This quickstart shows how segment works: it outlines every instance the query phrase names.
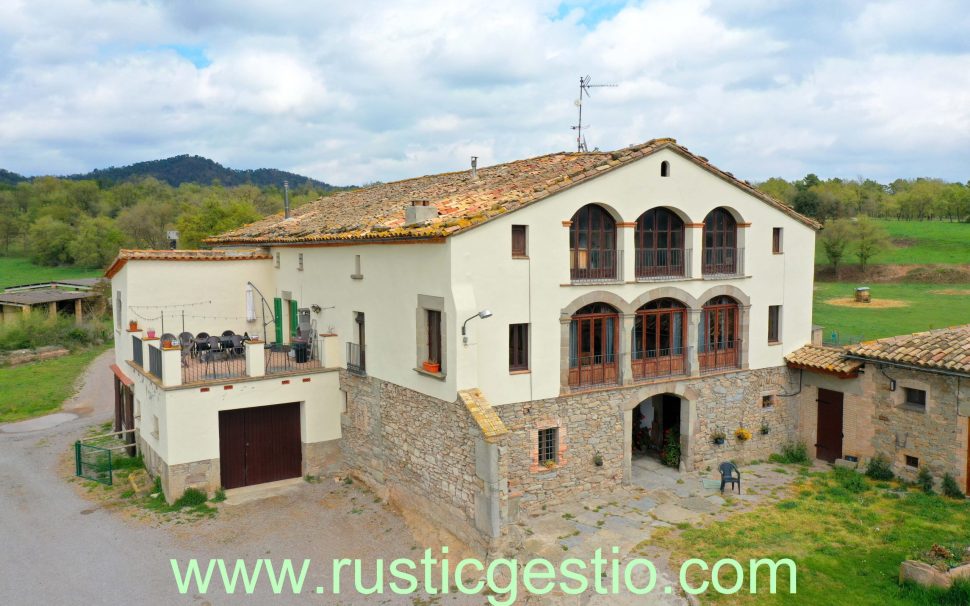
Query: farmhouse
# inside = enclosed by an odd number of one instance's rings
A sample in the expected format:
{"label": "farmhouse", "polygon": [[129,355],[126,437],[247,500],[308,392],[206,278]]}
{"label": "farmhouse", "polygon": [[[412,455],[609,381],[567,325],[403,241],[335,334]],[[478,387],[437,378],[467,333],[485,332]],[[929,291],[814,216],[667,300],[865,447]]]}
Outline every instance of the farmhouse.
{"label": "farmhouse", "polygon": [[[557,153],[490,167],[434,175],[344,192],[213,238],[208,251],[122,251],[110,269],[117,338],[115,371],[119,427],[132,428],[150,469],[160,476],[169,500],[193,485],[209,491],[313,474],[340,463],[396,505],[425,516],[472,546],[498,544],[521,513],[631,481],[635,457],[679,454],[682,469],[705,469],[725,460],[762,459],[799,435],[807,374],[789,367],[785,359],[810,342],[815,223],[667,138],[611,152]],[[738,428],[753,430],[748,441],[733,439]]]}

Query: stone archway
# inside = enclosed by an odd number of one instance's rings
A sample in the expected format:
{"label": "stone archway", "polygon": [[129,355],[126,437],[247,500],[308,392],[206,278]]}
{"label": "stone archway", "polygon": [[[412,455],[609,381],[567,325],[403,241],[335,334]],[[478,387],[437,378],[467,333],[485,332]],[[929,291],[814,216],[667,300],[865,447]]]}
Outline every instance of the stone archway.
{"label": "stone archway", "polygon": [[670,396],[679,398],[680,406],[678,411],[681,452],[681,470],[693,470],[694,446],[693,433],[697,423],[696,404],[699,396],[693,389],[680,382],[672,383],[649,385],[631,391],[621,406],[624,432],[624,483],[631,483],[633,476],[633,428],[636,409],[645,402],[658,401],[657,397]]}

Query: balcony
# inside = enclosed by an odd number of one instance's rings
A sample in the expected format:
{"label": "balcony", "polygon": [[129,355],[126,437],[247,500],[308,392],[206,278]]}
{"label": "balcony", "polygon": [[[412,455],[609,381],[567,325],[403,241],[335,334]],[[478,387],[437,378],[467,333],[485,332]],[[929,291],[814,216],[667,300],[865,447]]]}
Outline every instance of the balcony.
{"label": "balcony", "polygon": [[635,272],[637,281],[660,281],[685,278],[690,275],[691,249],[637,249],[635,253]]}
{"label": "balcony", "polygon": [[602,283],[622,281],[622,251],[603,249],[605,250],[570,249],[570,279],[573,284]]}
{"label": "balcony", "polygon": [[734,277],[744,275],[744,248],[705,248],[703,251],[703,259],[702,270],[704,278],[721,277]]}
{"label": "balcony", "polygon": [[356,343],[348,342],[346,345],[346,367],[349,373],[361,376],[366,376],[365,348]]}
{"label": "balcony", "polygon": [[637,352],[633,352],[633,357],[631,361],[633,380],[640,381],[686,374],[686,348],[679,348],[675,350],[667,349],[659,349]]}
{"label": "balcony", "polygon": [[614,354],[581,356],[573,360],[568,373],[568,384],[570,388],[579,389],[600,386],[618,385],[620,383],[619,374],[618,355]]}
{"label": "balcony", "polygon": [[723,341],[715,344],[713,343],[704,344],[704,346],[698,353],[698,360],[701,373],[708,373],[741,368],[741,339],[732,341]]}

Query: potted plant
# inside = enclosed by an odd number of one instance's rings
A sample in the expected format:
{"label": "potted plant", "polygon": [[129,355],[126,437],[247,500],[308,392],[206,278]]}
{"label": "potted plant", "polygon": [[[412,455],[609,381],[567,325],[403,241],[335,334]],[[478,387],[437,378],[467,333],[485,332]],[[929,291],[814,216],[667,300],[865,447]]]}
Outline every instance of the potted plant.
{"label": "potted plant", "polygon": [[151,328],[147,329],[147,338],[150,339],[154,339],[156,335],[156,332],[154,328]]}
{"label": "potted plant", "polygon": [[726,435],[724,431],[719,428],[711,433],[712,440],[715,445],[723,445],[726,439]]}
{"label": "potted plant", "polygon": [[425,361],[422,365],[424,370],[431,373],[439,373],[441,367],[439,362]]}
{"label": "potted plant", "polygon": [[549,459],[547,460],[546,460],[542,463],[545,468],[550,469],[554,468],[556,464],[556,463],[553,459]]}
{"label": "potted plant", "polygon": [[602,455],[598,452],[597,451],[594,455],[593,459],[594,465],[598,467],[602,467],[604,463]]}
{"label": "potted plant", "polygon": [[743,442],[749,440],[752,436],[751,432],[747,429],[743,427],[740,427],[735,430],[734,435],[738,441]]}
{"label": "potted plant", "polygon": [[129,322],[129,331],[132,332],[138,331],[138,323],[136,320],[132,320],[130,321]]}
{"label": "potted plant", "polygon": [[770,427],[768,422],[764,417],[761,421],[760,430],[760,434],[762,435],[766,435],[770,432]]}

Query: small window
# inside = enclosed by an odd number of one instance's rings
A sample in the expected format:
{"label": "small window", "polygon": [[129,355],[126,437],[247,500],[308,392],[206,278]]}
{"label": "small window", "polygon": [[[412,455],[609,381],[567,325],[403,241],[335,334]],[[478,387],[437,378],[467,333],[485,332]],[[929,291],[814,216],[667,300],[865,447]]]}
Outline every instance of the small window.
{"label": "small window", "polygon": [[280,252],[276,252],[274,256],[274,267],[278,268],[280,267],[281,259],[281,254]]}
{"label": "small window", "polygon": [[509,325],[509,367],[510,371],[517,371],[528,370],[529,366],[528,359],[528,344],[529,324],[525,323]]}
{"label": "small window", "polygon": [[527,226],[523,225],[512,225],[512,258],[523,258],[527,257]]}
{"label": "small window", "polygon": [[778,227],[774,227],[772,233],[772,253],[779,254],[783,252],[783,233],[782,228]]}
{"label": "small window", "polygon": [[915,468],[919,468],[919,458],[913,456],[907,455],[905,456],[906,466],[908,467]]}
{"label": "small window", "polygon": [[538,464],[543,465],[554,464],[558,463],[558,435],[559,429],[557,426],[538,430]]}
{"label": "small window", "polygon": [[361,255],[357,254],[359,255],[355,255],[354,262],[354,272],[351,277],[354,279],[362,279],[363,277],[361,267]]}
{"label": "small window", "polygon": [[774,406],[775,401],[775,397],[772,395],[762,395],[762,408],[770,408]]}
{"label": "small window", "polygon": [[121,290],[116,291],[115,316],[116,322],[116,326],[119,330],[122,326],[122,305]]}
{"label": "small window", "polygon": [[441,363],[441,312],[436,310],[426,310],[427,318],[427,340],[428,362],[439,364]]}
{"label": "small window", "polygon": [[303,253],[299,253],[298,256],[298,269],[299,271],[303,271],[304,267],[304,257]]}
{"label": "small window", "polygon": [[781,305],[771,305],[768,310],[768,343],[778,343],[780,340],[780,321]]}
{"label": "small window", "polygon": [[926,391],[924,390],[912,388],[904,388],[905,398],[905,404],[914,407],[925,408],[926,404]]}
{"label": "small window", "polygon": [[668,161],[662,161],[660,171],[661,177],[670,177],[670,166]]}

